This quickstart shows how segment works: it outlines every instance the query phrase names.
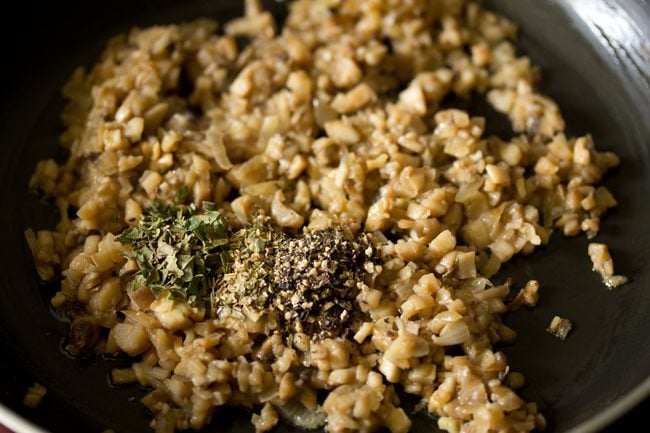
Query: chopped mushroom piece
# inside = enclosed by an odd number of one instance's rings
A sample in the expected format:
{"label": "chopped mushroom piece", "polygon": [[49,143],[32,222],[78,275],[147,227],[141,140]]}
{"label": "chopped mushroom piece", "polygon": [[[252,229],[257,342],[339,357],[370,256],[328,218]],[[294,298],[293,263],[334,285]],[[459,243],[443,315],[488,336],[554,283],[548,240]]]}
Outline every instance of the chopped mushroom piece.
{"label": "chopped mushroom piece", "polygon": [[539,299],[539,295],[538,291],[540,286],[538,281],[534,280],[529,280],[526,284],[518,293],[516,296],[507,306],[508,311],[515,311],[519,309],[523,306],[530,307],[534,307],[537,303]]}
{"label": "chopped mushroom piece", "polygon": [[554,316],[547,330],[550,333],[561,340],[565,340],[572,328],[572,323],[568,319],[562,318],[559,316]]}
{"label": "chopped mushroom piece", "polygon": [[593,265],[593,270],[601,275],[604,283],[610,290],[628,282],[628,277],[621,275],[615,275],[613,260],[609,252],[607,245],[602,243],[590,243],[588,247],[588,253]]}
{"label": "chopped mushroom piece", "polygon": [[262,433],[271,430],[278,422],[279,418],[277,413],[274,408],[270,403],[266,403],[262,409],[260,414],[254,414],[251,421],[255,428],[256,433]]}

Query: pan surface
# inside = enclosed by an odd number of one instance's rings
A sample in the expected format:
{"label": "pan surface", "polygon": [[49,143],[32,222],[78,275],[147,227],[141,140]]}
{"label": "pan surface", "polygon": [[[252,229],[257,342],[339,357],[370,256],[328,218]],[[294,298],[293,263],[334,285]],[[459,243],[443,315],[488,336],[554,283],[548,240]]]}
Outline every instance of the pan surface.
{"label": "pan surface", "polygon": [[[515,259],[501,272],[499,278],[512,277],[518,284],[528,278],[538,279],[543,287],[537,308],[512,314],[506,320],[519,334],[516,344],[504,348],[514,370],[524,373],[529,383],[523,396],[538,403],[549,421],[549,432],[595,432],[650,395],[650,340],[646,331],[650,315],[650,63],[650,3],[646,0],[557,0],[494,0],[491,6],[521,24],[520,48],[543,70],[542,91],[560,103],[570,134],[592,133],[599,149],[616,151],[623,164],[605,180],[619,202],[619,207],[604,219],[598,240],[609,244],[619,273],[630,277],[631,282],[614,291],[607,291],[591,268],[586,252],[588,241],[585,237],[567,239],[556,233],[548,246],[529,257]],[[204,15],[222,20],[241,14],[241,1],[132,1],[118,0],[103,9],[93,3],[49,2],[43,6],[19,3],[4,27],[6,48],[0,118],[0,235],[4,242],[0,259],[0,398],[0,420],[17,431],[98,432],[110,428],[116,432],[148,432],[148,416],[138,400],[145,392],[137,387],[110,389],[106,376],[111,368],[128,363],[123,359],[82,362],[65,357],[60,347],[67,328],[52,317],[48,305],[54,288],[40,285],[22,234],[25,227],[50,228],[57,218],[51,207],[29,192],[26,185],[38,159],[55,156],[60,128],[58,117],[64,105],[59,90],[76,65],[92,65],[109,37],[133,26],[176,22]],[[248,414],[232,411],[218,412],[213,423],[204,431],[235,432],[253,431]],[[576,327],[565,343],[544,332],[554,314],[570,318]],[[21,404],[26,389],[37,381],[49,390],[38,409],[27,409]],[[432,431],[432,420],[415,418],[413,432]],[[281,17],[285,6],[276,1],[266,4]],[[469,105],[475,114],[493,116]],[[14,415],[12,411],[33,423],[32,427]],[[282,425],[277,431],[298,431]],[[499,132],[499,118],[493,132]]]}

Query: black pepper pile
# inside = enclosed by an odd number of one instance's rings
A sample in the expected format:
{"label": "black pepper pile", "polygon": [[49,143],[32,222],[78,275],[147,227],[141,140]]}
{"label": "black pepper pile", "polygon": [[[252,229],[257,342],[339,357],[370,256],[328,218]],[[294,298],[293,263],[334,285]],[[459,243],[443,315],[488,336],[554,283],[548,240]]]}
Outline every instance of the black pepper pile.
{"label": "black pepper pile", "polygon": [[232,269],[225,276],[219,288],[214,292],[213,305],[242,309],[277,312],[283,334],[303,332],[313,337],[323,338],[348,335],[357,313],[355,298],[365,285],[373,266],[374,249],[365,234],[355,236],[339,228],[332,228],[291,234],[280,231],[267,224],[254,224],[238,232],[232,239]]}
{"label": "black pepper pile", "polygon": [[365,237],[352,238],[339,229],[328,229],[309,232],[293,237],[282,232],[274,244],[272,259],[272,283],[274,288],[273,307],[279,310],[284,321],[295,332],[304,332],[310,335],[329,336],[339,336],[347,332],[354,317],[355,307],[355,299],[364,282],[366,272],[364,264],[372,257],[372,248]]}

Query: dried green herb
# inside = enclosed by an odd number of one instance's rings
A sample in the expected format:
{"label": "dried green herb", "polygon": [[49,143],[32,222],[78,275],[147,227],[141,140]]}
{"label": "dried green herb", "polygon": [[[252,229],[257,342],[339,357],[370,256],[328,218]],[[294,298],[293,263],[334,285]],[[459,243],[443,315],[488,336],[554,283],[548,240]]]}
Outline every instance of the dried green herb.
{"label": "dried green herb", "polygon": [[268,305],[269,298],[273,292],[270,283],[272,270],[267,256],[268,250],[277,234],[267,223],[260,220],[235,232],[230,238],[231,250],[231,261],[226,274],[222,280],[219,287],[213,292],[212,301],[213,308],[220,306],[235,307],[239,309],[249,307],[259,310]]}
{"label": "dried green herb", "polygon": [[176,191],[175,198],[176,203],[184,203],[189,194],[189,189],[187,185],[183,185]]}
{"label": "dried green herb", "polygon": [[124,231],[118,238],[120,242],[131,245],[132,249],[131,257],[138,263],[138,270],[133,276],[130,282],[130,289],[135,290],[146,285],[157,297],[164,296],[174,299],[180,298],[192,304],[202,306],[213,288],[217,286],[222,277],[229,261],[229,247],[227,222],[221,213],[209,204],[205,204],[201,210],[193,206],[171,206],[156,204],[145,211],[139,225]]}
{"label": "dried green herb", "polygon": [[130,256],[137,262],[138,269],[129,282],[132,291],[146,285],[158,297],[164,296],[183,299],[193,304],[203,306],[209,299],[213,314],[222,306],[258,315],[267,312],[277,315],[284,333],[304,332],[317,337],[345,336],[358,316],[356,297],[368,278],[374,257],[374,250],[366,235],[354,235],[340,228],[288,233],[272,225],[269,219],[260,218],[252,224],[231,233],[221,212],[208,205],[198,210],[192,205],[168,206],[157,204],[145,211],[139,225],[124,231],[117,239],[133,248]]}

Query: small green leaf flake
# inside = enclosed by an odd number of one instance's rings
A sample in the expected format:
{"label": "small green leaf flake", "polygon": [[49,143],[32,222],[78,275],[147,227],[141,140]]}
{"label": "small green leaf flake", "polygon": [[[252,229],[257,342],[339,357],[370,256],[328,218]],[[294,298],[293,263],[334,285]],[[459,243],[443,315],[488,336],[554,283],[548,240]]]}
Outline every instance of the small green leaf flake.
{"label": "small green leaf flake", "polygon": [[131,291],[147,285],[157,297],[165,296],[171,299],[182,299],[194,305],[203,305],[212,291],[220,282],[229,260],[229,228],[223,215],[210,204],[206,204],[199,210],[194,205],[184,206],[167,206],[156,203],[144,212],[138,226],[124,230],[118,239],[121,243],[130,245],[132,249],[130,256],[138,265],[138,270],[134,275],[130,283]]}
{"label": "small green leaf flake", "polygon": [[180,204],[184,203],[189,194],[189,189],[187,185],[182,185],[176,192],[175,197],[175,201]]}

